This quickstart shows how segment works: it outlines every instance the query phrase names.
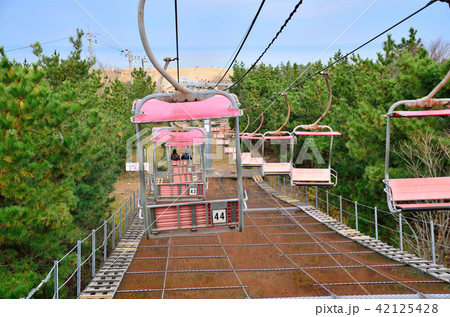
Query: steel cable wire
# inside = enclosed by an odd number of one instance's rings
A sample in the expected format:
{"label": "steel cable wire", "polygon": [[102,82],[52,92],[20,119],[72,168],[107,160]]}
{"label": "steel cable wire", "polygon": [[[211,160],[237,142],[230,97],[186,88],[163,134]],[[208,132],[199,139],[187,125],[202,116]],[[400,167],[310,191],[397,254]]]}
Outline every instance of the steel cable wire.
{"label": "steel cable wire", "polygon": [[265,0],[262,0],[262,1],[255,16],[252,21],[249,28],[248,29],[235,54],[227,69],[221,78],[215,85],[213,89],[219,85],[222,81],[231,68],[233,64],[237,58],[250,33],[265,3]]}
{"label": "steel cable wire", "polygon": [[243,76],[230,86],[225,89],[225,90],[229,90],[230,89],[239,83],[242,79],[246,77],[247,75],[256,65],[265,54],[278,37],[282,32],[294,15],[299,7],[303,2],[303,0],[300,0],[296,5],[293,10],[278,31],[275,36],[263,52],[246,72]]}
{"label": "steel cable wire", "polygon": [[[316,76],[322,72],[330,68],[343,60],[363,47],[369,44],[386,33],[409,19],[422,11],[439,0],[432,0],[421,8],[409,15],[408,16],[372,38],[338,59],[319,70],[312,74],[307,77],[301,81],[286,88],[283,92],[285,92],[299,86],[300,85],[310,79]],[[278,96],[281,92],[277,94],[265,99],[266,100],[261,101],[256,104],[242,109],[245,110],[262,104]],[[237,84],[247,75],[250,70],[250,68],[236,83],[226,89],[231,88]],[[253,64],[251,68],[253,68],[255,64]]]}

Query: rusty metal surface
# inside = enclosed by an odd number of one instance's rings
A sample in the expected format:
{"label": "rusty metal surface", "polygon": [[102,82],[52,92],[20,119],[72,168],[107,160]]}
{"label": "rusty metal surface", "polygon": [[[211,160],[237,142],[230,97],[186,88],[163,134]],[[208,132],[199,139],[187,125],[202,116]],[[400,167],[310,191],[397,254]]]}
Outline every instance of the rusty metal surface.
{"label": "rusty metal surface", "polygon": [[[243,185],[249,196],[248,208],[254,209],[246,213],[244,221],[245,227],[243,232],[214,233],[186,237],[172,236],[148,240],[142,239],[134,258],[113,298],[265,298],[350,296],[354,295],[375,296],[391,294],[450,294],[450,284],[436,279],[416,269],[381,255],[349,238],[340,235],[299,209],[286,211],[281,210],[292,206],[269,195],[252,180],[246,179]],[[208,199],[227,198],[237,196],[235,179],[219,179],[209,180]]]}

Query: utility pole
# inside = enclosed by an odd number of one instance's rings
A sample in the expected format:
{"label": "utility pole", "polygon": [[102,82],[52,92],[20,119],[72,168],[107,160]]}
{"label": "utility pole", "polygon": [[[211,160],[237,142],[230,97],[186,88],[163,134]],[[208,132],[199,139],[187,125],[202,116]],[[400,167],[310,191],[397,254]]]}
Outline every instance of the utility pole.
{"label": "utility pole", "polygon": [[132,57],[131,52],[130,50],[126,50],[126,52],[128,56],[129,63],[130,79],[130,84],[133,84],[132,69]]}
{"label": "utility pole", "polygon": [[144,63],[149,61],[147,59],[144,55],[144,57],[141,57],[142,67],[145,71]]}
{"label": "utility pole", "polygon": [[90,52],[90,61],[94,60],[93,59],[92,41],[92,34],[91,36],[89,25],[88,27],[88,34],[87,32],[88,37]]}

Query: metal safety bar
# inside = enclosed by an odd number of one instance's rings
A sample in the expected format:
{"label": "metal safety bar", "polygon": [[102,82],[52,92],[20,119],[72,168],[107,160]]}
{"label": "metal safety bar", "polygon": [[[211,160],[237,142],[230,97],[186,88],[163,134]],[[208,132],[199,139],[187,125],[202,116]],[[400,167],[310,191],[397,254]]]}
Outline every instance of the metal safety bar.
{"label": "metal safety bar", "polygon": [[[181,229],[188,229],[195,230],[205,228],[210,228],[232,226],[239,229],[242,216],[239,211],[241,208],[239,205],[239,198],[233,198],[231,199],[211,200],[207,201],[187,202],[152,205],[147,205],[147,209],[154,220],[150,225],[150,234],[157,234],[162,231],[167,231]],[[246,191],[244,191],[243,206],[243,210],[247,210],[246,202],[248,198]]]}

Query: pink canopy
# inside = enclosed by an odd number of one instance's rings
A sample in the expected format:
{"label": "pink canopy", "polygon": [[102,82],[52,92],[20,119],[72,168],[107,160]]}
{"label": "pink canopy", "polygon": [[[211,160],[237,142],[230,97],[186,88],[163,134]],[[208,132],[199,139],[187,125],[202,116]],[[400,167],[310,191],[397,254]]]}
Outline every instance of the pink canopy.
{"label": "pink canopy", "polygon": [[203,141],[194,140],[196,141],[179,142],[168,142],[167,141],[166,146],[189,146],[196,145],[200,145],[205,141],[201,142]]}
{"label": "pink canopy", "polygon": [[293,136],[289,136],[277,135],[266,135],[265,134],[264,139],[273,139],[277,140],[286,139],[293,139]]}
{"label": "pink canopy", "polygon": [[264,138],[261,136],[249,136],[243,135],[245,136],[241,136],[241,139],[245,139],[260,140]]}
{"label": "pink canopy", "polygon": [[[147,100],[142,106],[140,110],[143,114],[137,116],[133,118],[133,122],[140,123],[176,121],[196,120],[227,117],[234,117],[242,115],[241,110],[231,107],[232,105],[231,101],[225,96],[218,94],[205,100],[192,102],[181,102],[171,103],[155,99]],[[139,99],[136,103],[140,103]]]}
{"label": "pink canopy", "polygon": [[397,111],[393,112],[394,117],[414,117],[435,116],[446,116],[450,115],[450,109],[443,109],[441,110],[434,110],[414,111]]}
{"label": "pink canopy", "polygon": [[341,135],[341,133],[334,131],[295,131],[294,133],[297,135],[306,135],[323,136],[337,136]]}
{"label": "pink canopy", "polygon": [[204,128],[200,128],[190,129],[186,131],[181,132],[177,132],[166,128],[154,127],[152,130],[154,142],[166,142],[166,146],[181,146],[200,145],[207,140],[203,137],[206,133]]}
{"label": "pink canopy", "polygon": [[221,125],[223,126],[227,124],[227,122],[217,121],[211,121],[211,125]]}
{"label": "pink canopy", "polygon": [[152,129],[153,137],[153,142],[190,142],[194,141],[205,142],[206,140],[204,137],[206,133],[205,128],[200,128],[190,129],[186,131],[178,132],[171,130],[163,128],[156,127]]}

